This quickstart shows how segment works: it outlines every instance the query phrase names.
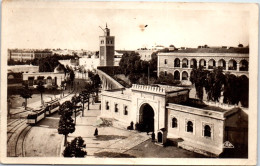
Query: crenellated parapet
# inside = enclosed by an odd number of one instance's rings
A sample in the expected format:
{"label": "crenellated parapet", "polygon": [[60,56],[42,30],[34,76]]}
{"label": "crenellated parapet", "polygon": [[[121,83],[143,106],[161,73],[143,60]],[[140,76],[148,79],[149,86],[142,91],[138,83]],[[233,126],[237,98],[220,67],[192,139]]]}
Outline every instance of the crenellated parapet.
{"label": "crenellated parapet", "polygon": [[166,89],[161,87],[146,85],[144,85],[132,84],[132,88],[131,88],[132,90],[141,91],[153,93],[166,95],[164,94],[166,94]]}

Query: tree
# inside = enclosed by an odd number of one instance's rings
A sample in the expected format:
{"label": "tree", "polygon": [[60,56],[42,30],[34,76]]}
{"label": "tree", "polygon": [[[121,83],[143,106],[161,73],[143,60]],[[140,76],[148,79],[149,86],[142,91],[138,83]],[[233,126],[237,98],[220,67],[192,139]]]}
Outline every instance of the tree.
{"label": "tree", "polygon": [[84,105],[87,101],[88,103],[88,110],[89,108],[89,100],[90,92],[86,91],[88,90],[84,90],[80,93],[79,98],[80,96],[80,100],[82,104],[82,116],[84,116]]}
{"label": "tree", "polygon": [[78,109],[77,105],[80,101],[80,100],[79,96],[74,95],[71,100],[71,102],[73,105],[74,112],[75,116],[75,125],[76,123],[76,119],[77,107]]}
{"label": "tree", "polygon": [[153,52],[151,56],[152,58],[149,62],[149,66],[151,77],[153,77],[157,78],[157,71],[156,73],[157,69],[158,61],[157,63],[158,57],[158,52]]}
{"label": "tree", "polygon": [[45,87],[43,85],[43,81],[39,81],[37,86],[37,90],[40,92],[41,96],[41,104],[43,105],[44,104],[43,101],[43,94],[45,91]]}
{"label": "tree", "polygon": [[94,74],[94,76],[93,74],[91,78],[90,76],[90,78],[92,82],[93,91],[97,92],[96,93],[96,96],[98,96],[99,89],[101,82],[101,80],[98,74]]}
{"label": "tree", "polygon": [[249,95],[249,80],[246,76],[242,75],[243,76],[238,77],[239,83],[240,101],[242,106],[244,107],[248,107]]}
{"label": "tree", "polygon": [[63,95],[64,97],[64,88],[65,90],[66,82],[65,81],[61,81],[61,86]]}
{"label": "tree", "polygon": [[20,91],[20,96],[25,99],[25,111],[27,108],[27,100],[28,98],[32,98],[32,91],[28,88],[28,84],[26,84]]}
{"label": "tree", "polygon": [[218,102],[220,97],[221,97],[222,86],[224,85],[225,77],[223,73],[223,71],[221,67],[217,67],[219,68],[212,69],[214,70],[212,71],[207,74],[207,77],[205,83],[205,88],[207,95],[207,99],[212,101],[216,101]]}
{"label": "tree", "polygon": [[175,86],[181,83],[179,82],[181,81],[175,80],[174,81],[174,76],[170,73],[169,73],[165,76],[164,72],[161,71],[159,74],[159,76],[157,80],[156,79],[155,83],[160,84],[164,84],[168,85]]}
{"label": "tree", "polygon": [[204,87],[206,83],[205,83],[207,76],[208,71],[204,70],[205,69],[201,66],[198,68],[193,68],[191,72],[190,80],[195,86],[196,92],[196,96],[201,100],[203,100],[203,87]]}
{"label": "tree", "polygon": [[63,134],[65,136],[64,141],[64,147],[67,143],[67,137],[69,133],[73,133],[75,130],[75,122],[74,124],[73,120],[69,114],[62,114],[60,117],[58,131],[59,134]]}
{"label": "tree", "polygon": [[226,76],[224,86],[224,94],[223,92],[224,97],[223,101],[224,103],[233,104],[238,104],[240,99],[240,93],[239,88],[240,90],[239,82],[238,78],[234,75],[229,73],[226,73]]}
{"label": "tree", "polygon": [[141,61],[141,59],[138,53],[132,52],[129,54],[127,53],[123,54],[123,55],[119,63],[119,67],[122,72],[127,76],[131,73],[135,73],[140,71],[136,67],[139,62],[138,61],[142,62]]}
{"label": "tree", "polygon": [[70,144],[69,142],[64,150],[63,155],[65,157],[84,157],[88,154],[87,153],[84,149],[86,148],[86,144],[85,144],[83,139],[81,138],[83,137],[78,137],[74,138],[71,142]]}
{"label": "tree", "polygon": [[61,105],[60,106],[58,112],[59,115],[61,115],[60,117],[58,131],[59,134],[63,134],[65,136],[64,145],[65,146],[67,142],[67,135],[75,131],[75,124],[73,123],[73,119],[71,117],[73,113],[73,105],[70,101],[66,101]]}
{"label": "tree", "polygon": [[73,70],[70,70],[70,82],[72,85],[71,84],[71,88],[72,90],[72,86],[74,83],[75,75]]}
{"label": "tree", "polygon": [[65,102],[61,104],[59,108],[58,113],[60,115],[72,116],[73,112],[73,103],[72,105],[71,101],[65,101]]}
{"label": "tree", "polygon": [[88,83],[87,83],[84,90],[83,91],[84,95],[87,97],[88,105],[88,111],[89,109],[90,99],[90,95],[93,91],[93,88],[92,84]]}

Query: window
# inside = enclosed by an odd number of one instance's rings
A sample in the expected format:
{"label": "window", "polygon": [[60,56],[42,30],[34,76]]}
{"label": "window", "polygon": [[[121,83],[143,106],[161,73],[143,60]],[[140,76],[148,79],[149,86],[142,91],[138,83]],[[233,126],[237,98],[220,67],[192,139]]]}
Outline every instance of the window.
{"label": "window", "polygon": [[164,62],[164,64],[167,64],[167,59],[165,59]]}
{"label": "window", "polygon": [[177,128],[178,127],[177,123],[177,119],[176,118],[172,118],[172,128]]}
{"label": "window", "polygon": [[211,137],[211,127],[209,125],[205,125],[204,128],[204,137]]}
{"label": "window", "polygon": [[115,104],[115,112],[118,112],[118,104]]}
{"label": "window", "polygon": [[167,71],[166,72],[165,70],[164,75],[167,76]]}
{"label": "window", "polygon": [[106,102],[106,110],[109,110],[109,102]]}
{"label": "window", "polygon": [[188,121],[186,125],[186,130],[187,132],[191,132],[192,134],[193,130],[193,122],[192,121]]}
{"label": "window", "polygon": [[124,115],[128,115],[128,110],[127,106],[124,106]]}

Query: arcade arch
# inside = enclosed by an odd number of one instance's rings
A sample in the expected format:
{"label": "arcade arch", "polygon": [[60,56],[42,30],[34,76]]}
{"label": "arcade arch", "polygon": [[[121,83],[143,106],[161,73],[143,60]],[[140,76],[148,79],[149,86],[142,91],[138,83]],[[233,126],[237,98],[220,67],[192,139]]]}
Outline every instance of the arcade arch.
{"label": "arcade arch", "polygon": [[197,60],[195,59],[191,59],[190,62],[190,68],[197,68]]}
{"label": "arcade arch", "polygon": [[177,57],[174,61],[174,67],[180,67],[180,59],[178,58]]}
{"label": "arcade arch", "polygon": [[243,59],[243,61],[242,59],[239,63],[239,70],[242,71],[248,71],[248,61],[247,61]]}
{"label": "arcade arch", "polygon": [[214,59],[210,59],[208,62],[208,69],[214,69],[212,68],[216,67],[216,63]]}
{"label": "arcade arch", "polygon": [[199,66],[206,67],[206,60],[205,59],[201,59],[199,62]]}
{"label": "arcade arch", "polygon": [[220,59],[218,62],[218,66],[223,68],[223,70],[226,70],[226,61],[224,59]]}
{"label": "arcade arch", "polygon": [[228,65],[228,70],[237,70],[237,63],[234,59],[230,59],[232,60],[229,60]]}
{"label": "arcade arch", "polygon": [[188,72],[184,71],[182,73],[182,80],[188,80]]}
{"label": "arcade arch", "polygon": [[182,68],[188,68],[188,59],[186,58],[185,57],[182,61]]}
{"label": "arcade arch", "polygon": [[177,69],[174,73],[174,80],[180,80],[180,73]]}

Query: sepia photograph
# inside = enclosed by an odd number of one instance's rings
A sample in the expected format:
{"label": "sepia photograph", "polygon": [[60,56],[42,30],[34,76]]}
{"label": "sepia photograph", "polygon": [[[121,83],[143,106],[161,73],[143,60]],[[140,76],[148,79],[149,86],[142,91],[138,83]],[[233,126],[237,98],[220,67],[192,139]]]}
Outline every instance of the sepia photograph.
{"label": "sepia photograph", "polygon": [[54,1],[40,0],[6,0],[2,1],[1,40],[1,163],[6,164],[142,164],[179,165],[188,164],[255,165],[257,160],[257,140],[258,28],[258,5],[251,3],[204,3],[160,2],[117,1],[111,2],[59,0]]}

